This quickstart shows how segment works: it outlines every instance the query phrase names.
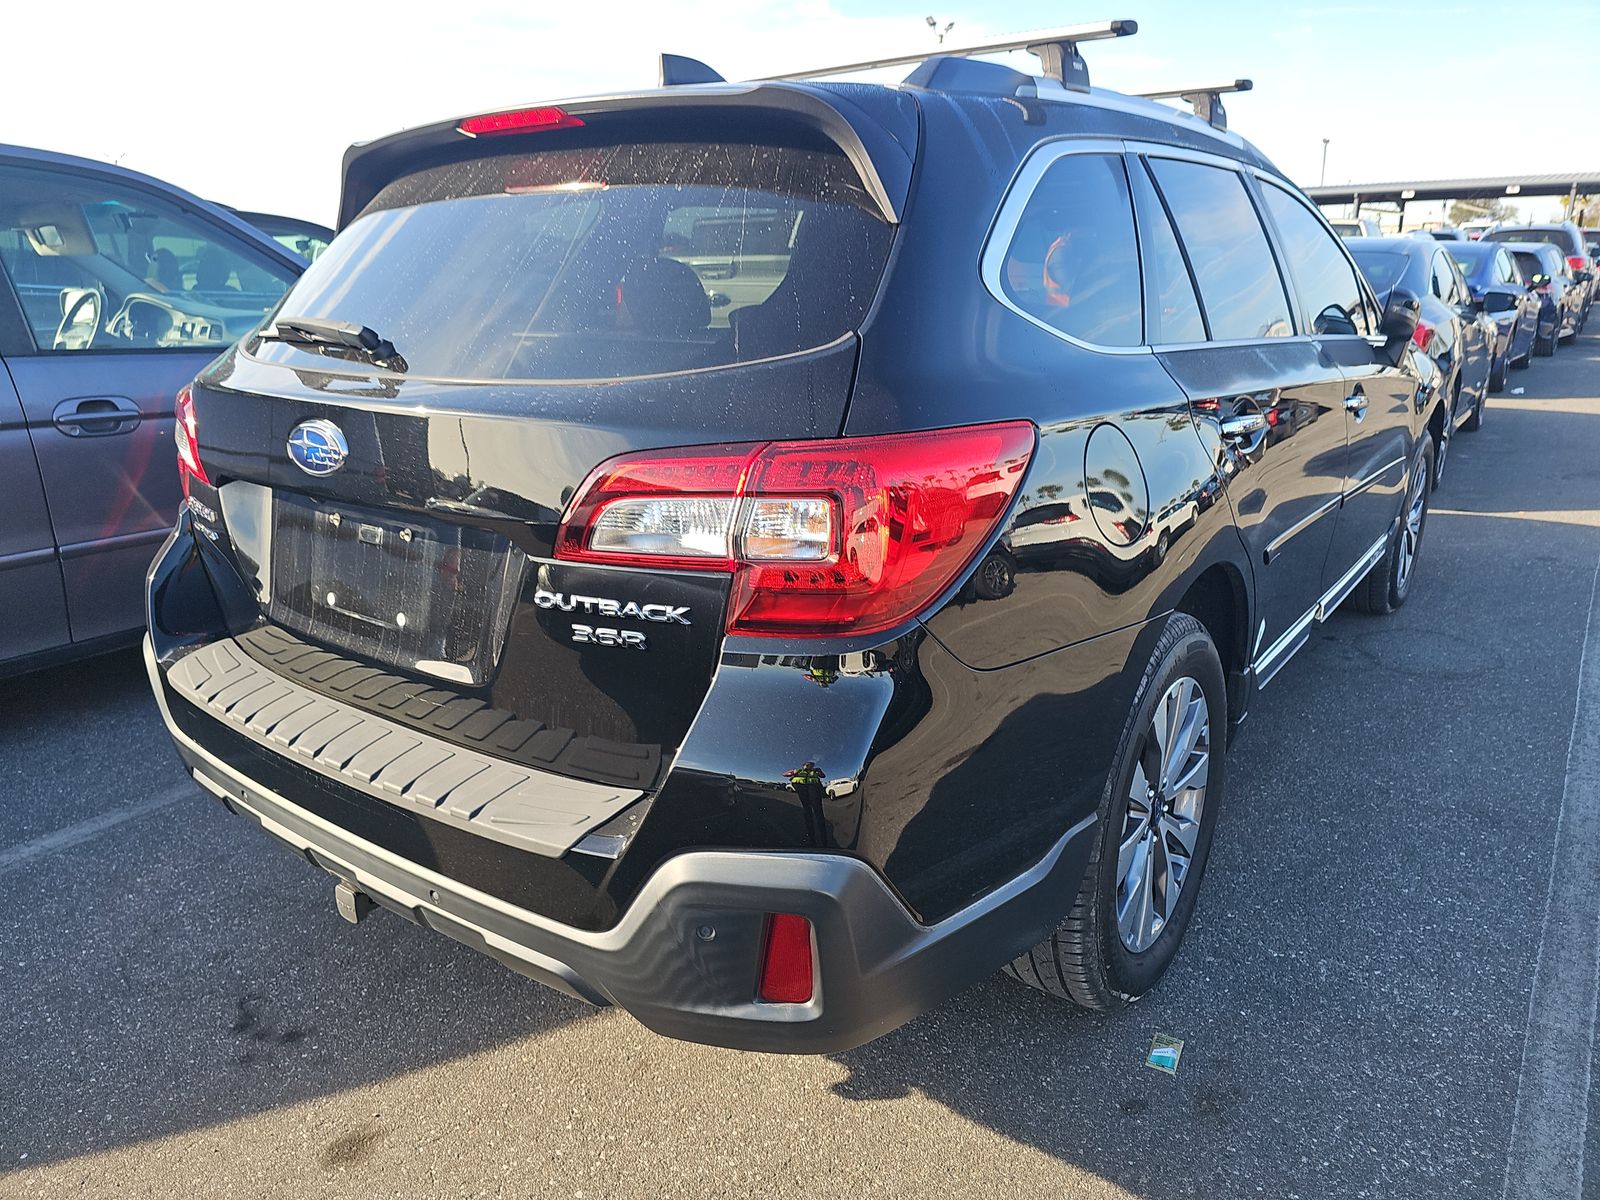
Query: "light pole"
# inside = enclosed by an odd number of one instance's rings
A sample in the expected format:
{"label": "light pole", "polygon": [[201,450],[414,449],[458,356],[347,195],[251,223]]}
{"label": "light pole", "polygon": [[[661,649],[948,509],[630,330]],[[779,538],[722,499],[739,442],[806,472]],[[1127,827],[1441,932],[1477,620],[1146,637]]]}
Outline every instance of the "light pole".
{"label": "light pole", "polygon": [[1325,185],[1326,181],[1326,168],[1328,148],[1331,139],[1324,137],[1322,140],[1322,155],[1321,172],[1319,182],[1319,186]]}

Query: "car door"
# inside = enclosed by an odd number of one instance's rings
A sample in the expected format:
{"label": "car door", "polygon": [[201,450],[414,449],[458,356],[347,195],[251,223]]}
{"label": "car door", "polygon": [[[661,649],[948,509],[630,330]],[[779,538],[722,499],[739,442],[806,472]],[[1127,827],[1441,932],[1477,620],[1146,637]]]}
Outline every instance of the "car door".
{"label": "car door", "polygon": [[0,510],[0,628],[0,669],[21,657],[63,646],[70,640],[60,568],[42,486],[24,414],[5,365],[8,355],[26,347],[27,337],[20,311],[10,290],[0,280],[0,475],[5,503]]}
{"label": "car door", "polygon": [[[1267,679],[1304,639],[1318,599],[1346,470],[1345,381],[1336,361],[1311,337],[1297,335],[1288,296],[1247,181],[1235,163],[1153,147],[1141,158],[1162,202],[1151,218],[1171,218],[1200,294],[1206,337],[1200,344],[1156,347],[1158,358],[1187,395],[1197,420],[1214,422],[1233,446],[1236,470],[1226,489],[1255,571],[1257,626],[1250,634],[1259,679]],[[1259,429],[1239,428],[1237,418],[1259,418]]]}
{"label": "car door", "polygon": [[1378,309],[1364,280],[1344,246],[1307,203],[1266,177],[1257,180],[1281,259],[1292,284],[1302,328],[1307,328],[1324,355],[1337,364],[1346,386],[1342,405],[1348,456],[1339,509],[1322,578],[1323,590],[1332,604],[1359,579],[1362,568],[1383,547],[1401,503],[1414,436],[1419,428],[1416,379],[1396,363],[1378,329]]}
{"label": "car door", "polygon": [[175,519],[180,490],[173,462],[173,403],[176,391],[274,304],[296,272],[276,251],[266,251],[179,199],[118,176],[49,163],[0,161],[0,197],[5,198],[9,229],[0,230],[0,264],[22,306],[30,345],[6,359],[36,456],[60,568],[72,641],[80,642],[133,630],[142,624],[142,584],[145,568]]}
{"label": "car door", "polygon": [[1445,279],[1445,293],[1442,299],[1460,321],[1463,352],[1462,385],[1454,418],[1457,422],[1464,421],[1487,391],[1494,350],[1490,335],[1471,300],[1470,290],[1453,256],[1442,250],[1435,255],[1434,270]]}

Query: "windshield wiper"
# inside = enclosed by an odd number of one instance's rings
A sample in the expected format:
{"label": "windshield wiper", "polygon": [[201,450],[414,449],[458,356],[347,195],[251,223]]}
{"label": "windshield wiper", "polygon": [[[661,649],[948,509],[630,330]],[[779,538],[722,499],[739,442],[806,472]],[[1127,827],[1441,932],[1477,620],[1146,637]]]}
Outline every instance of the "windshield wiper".
{"label": "windshield wiper", "polygon": [[407,372],[408,365],[389,340],[382,338],[370,327],[352,322],[308,316],[280,317],[275,319],[273,326],[260,334],[261,339],[297,345],[350,351],[358,354],[375,364],[397,372]]}

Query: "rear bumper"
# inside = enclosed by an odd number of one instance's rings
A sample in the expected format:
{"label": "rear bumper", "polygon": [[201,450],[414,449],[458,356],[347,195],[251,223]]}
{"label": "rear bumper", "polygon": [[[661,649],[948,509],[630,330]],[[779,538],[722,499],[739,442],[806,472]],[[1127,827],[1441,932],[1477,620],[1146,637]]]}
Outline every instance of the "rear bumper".
{"label": "rear bumper", "polygon": [[[822,853],[691,851],[671,857],[655,870],[614,927],[596,932],[565,925],[485,894],[364,840],[254,781],[191,739],[173,720],[169,704],[186,702],[171,695],[147,639],[145,660],[162,714],[184,760],[202,786],[322,868],[385,907],[479,949],[529,977],[594,1004],[617,1004],[657,1033],[693,1041],[763,1051],[829,1053],[847,1049],[884,1034],[996,969],[1056,923],[1078,886],[1094,834],[1093,817],[1073,826],[1033,868],[937,925],[920,925],[874,869],[856,858]],[[808,1004],[766,1004],[755,1001],[756,976],[768,912],[803,914],[814,928],[815,991]]]}

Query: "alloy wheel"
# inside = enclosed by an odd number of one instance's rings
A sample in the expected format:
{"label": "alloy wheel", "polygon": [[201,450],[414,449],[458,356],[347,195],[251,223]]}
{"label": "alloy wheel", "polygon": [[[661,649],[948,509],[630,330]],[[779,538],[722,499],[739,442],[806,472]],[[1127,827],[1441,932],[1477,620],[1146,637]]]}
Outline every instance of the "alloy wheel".
{"label": "alloy wheel", "polygon": [[1410,574],[1419,550],[1426,506],[1427,486],[1427,471],[1420,461],[1409,486],[1396,566],[1395,590],[1402,595],[1406,592]]}
{"label": "alloy wheel", "polygon": [[1194,857],[1205,802],[1210,750],[1209,709],[1204,691],[1196,680],[1184,675],[1169,686],[1154,711],[1130,788],[1118,853],[1115,907],[1119,934],[1125,948],[1136,954],[1148,950],[1172,921]]}

